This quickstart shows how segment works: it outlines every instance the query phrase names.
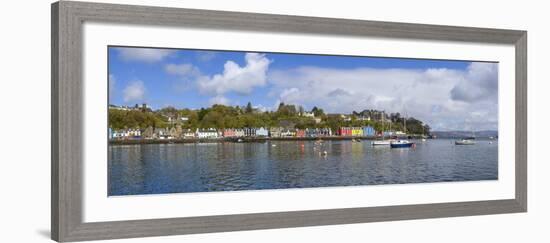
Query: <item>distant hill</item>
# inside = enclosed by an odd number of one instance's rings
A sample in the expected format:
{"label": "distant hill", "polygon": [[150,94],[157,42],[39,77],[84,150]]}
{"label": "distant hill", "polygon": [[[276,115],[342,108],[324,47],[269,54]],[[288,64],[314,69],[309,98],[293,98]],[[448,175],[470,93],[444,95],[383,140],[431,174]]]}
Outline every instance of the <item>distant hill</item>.
{"label": "distant hill", "polygon": [[[430,133],[434,135],[438,138],[463,138],[472,136],[472,132],[470,131],[433,131]],[[490,130],[485,130],[483,131],[475,131],[474,133],[475,137],[481,138],[496,137],[498,136],[498,131]]]}

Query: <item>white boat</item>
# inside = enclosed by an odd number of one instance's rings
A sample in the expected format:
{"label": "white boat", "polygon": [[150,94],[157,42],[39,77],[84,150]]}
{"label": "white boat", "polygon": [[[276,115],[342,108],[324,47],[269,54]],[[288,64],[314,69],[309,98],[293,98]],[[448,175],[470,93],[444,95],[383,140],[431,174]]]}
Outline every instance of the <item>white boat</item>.
{"label": "white boat", "polygon": [[470,139],[460,139],[462,140],[457,140],[455,141],[455,145],[475,145],[475,141]]}
{"label": "white boat", "polygon": [[391,142],[391,140],[375,140],[377,141],[372,141],[372,146],[389,146]]}

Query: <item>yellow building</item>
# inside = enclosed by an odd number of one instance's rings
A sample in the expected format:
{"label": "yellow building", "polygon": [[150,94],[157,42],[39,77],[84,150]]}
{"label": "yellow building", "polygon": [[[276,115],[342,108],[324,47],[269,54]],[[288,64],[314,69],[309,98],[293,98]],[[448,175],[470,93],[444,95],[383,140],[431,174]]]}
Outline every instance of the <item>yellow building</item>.
{"label": "yellow building", "polygon": [[363,136],[363,129],[359,127],[353,127],[352,130],[352,136]]}

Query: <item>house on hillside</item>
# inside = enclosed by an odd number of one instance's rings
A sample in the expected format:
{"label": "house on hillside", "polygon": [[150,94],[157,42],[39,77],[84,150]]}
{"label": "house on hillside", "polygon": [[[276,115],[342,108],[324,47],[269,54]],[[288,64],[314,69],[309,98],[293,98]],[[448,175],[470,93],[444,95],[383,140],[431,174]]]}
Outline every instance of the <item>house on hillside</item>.
{"label": "house on hillside", "polygon": [[314,118],[315,116],[313,112],[303,112],[302,111],[301,116],[305,117]]}

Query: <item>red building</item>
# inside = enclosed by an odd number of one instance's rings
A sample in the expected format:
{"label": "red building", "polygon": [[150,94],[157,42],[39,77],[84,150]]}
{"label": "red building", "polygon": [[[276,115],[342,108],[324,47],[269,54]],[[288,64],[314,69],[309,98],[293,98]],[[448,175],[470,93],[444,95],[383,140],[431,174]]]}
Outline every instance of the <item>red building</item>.
{"label": "red building", "polygon": [[223,137],[235,137],[236,135],[235,130],[233,129],[224,129],[223,132]]}
{"label": "red building", "polygon": [[352,128],[350,127],[340,127],[337,132],[338,135],[341,136],[352,136]]}
{"label": "red building", "polygon": [[296,137],[305,137],[306,133],[305,134],[305,130],[301,129],[297,129],[296,132]]}

